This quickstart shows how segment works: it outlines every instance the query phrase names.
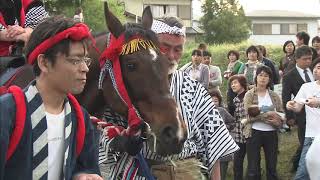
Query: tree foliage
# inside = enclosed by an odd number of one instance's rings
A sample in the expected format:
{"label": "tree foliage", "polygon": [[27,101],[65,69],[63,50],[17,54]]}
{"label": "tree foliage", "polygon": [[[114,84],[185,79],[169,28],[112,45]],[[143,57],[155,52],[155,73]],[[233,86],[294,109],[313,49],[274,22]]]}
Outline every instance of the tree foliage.
{"label": "tree foliage", "polygon": [[251,23],[249,19],[245,15],[243,8],[239,4],[237,0],[206,0],[202,7],[204,14],[200,21],[205,32],[204,36],[204,40],[208,43],[216,43],[218,44],[227,42],[228,43],[236,43],[248,39],[250,33],[251,27]]}
{"label": "tree foliage", "polygon": [[[72,18],[74,16],[75,10],[76,8],[81,7],[83,10],[83,14],[85,23],[91,28],[93,32],[99,32],[106,31],[107,29],[104,16],[104,2],[100,0],[49,0],[45,1],[45,6],[50,15],[64,15],[64,16]],[[124,6],[116,0],[107,0],[109,7],[114,14],[123,22],[125,21],[124,10]]]}

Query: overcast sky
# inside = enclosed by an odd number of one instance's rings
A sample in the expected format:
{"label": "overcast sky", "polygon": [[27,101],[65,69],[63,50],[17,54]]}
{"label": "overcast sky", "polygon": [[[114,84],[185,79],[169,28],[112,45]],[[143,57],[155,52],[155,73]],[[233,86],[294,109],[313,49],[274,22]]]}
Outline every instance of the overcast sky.
{"label": "overcast sky", "polygon": [[[320,0],[238,0],[245,10],[247,12],[255,10],[285,10],[298,11],[306,13],[320,15]],[[201,4],[200,0],[193,0],[194,18],[201,16]]]}

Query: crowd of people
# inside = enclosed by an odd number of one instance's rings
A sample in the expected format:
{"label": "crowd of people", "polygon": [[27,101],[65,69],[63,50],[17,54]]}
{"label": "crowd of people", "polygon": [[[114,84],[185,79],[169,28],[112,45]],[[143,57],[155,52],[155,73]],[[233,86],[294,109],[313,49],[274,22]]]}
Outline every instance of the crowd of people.
{"label": "crowd of people", "polygon": [[[278,179],[277,170],[276,170],[278,151],[278,132],[280,129],[290,131],[290,127],[298,125],[298,134],[299,146],[292,160],[292,167],[291,171],[296,173],[295,179],[310,179],[305,162],[307,151],[312,143],[313,139],[319,135],[315,132],[320,130],[315,120],[317,115],[320,115],[319,104],[319,88],[318,79],[319,47],[320,37],[317,36],[312,39],[312,46],[308,47],[310,36],[305,32],[298,32],[296,35],[296,44],[291,40],[286,41],[283,46],[283,51],[284,55],[278,64],[274,61],[267,58],[267,52],[265,47],[261,45],[253,46],[249,46],[245,52],[244,62],[239,61],[241,60],[238,50],[232,50],[227,53],[228,66],[223,76],[228,81],[227,96],[226,100],[228,112],[219,111],[226,123],[230,123],[230,119],[235,119],[235,127],[229,130],[240,149],[234,154],[233,161],[233,171],[234,179],[243,179],[243,162],[245,155],[247,155],[248,163],[246,179],[261,179],[260,164],[260,148],[263,148],[266,160],[266,173],[267,179]],[[214,101],[222,102],[223,100],[219,89],[209,89],[209,82],[219,87],[222,77],[219,67],[206,63],[206,54],[212,54],[205,48],[205,44],[200,44],[197,50],[193,50],[198,52],[196,57],[192,54],[191,62],[180,68],[193,78],[205,86]],[[282,93],[278,94],[273,91],[276,84],[282,84]],[[199,66],[203,69],[209,69],[211,65],[216,69],[213,71],[200,71]],[[221,164],[221,170],[222,178],[227,166]],[[217,107],[221,108],[221,103],[216,103]],[[208,78],[210,82],[202,81]],[[228,113],[228,117],[222,114]],[[202,66],[208,64],[207,68]],[[202,61],[200,56],[202,51]]]}
{"label": "crowd of people", "polygon": [[[162,156],[153,151],[144,143],[140,141],[133,142],[148,162],[153,162],[162,169],[153,172],[159,177],[165,177],[174,180],[180,176],[184,179],[192,178],[172,168],[172,161],[187,161],[191,159],[200,162],[204,168],[199,173],[212,180],[226,179],[229,162],[233,161],[233,179],[261,180],[261,147],[264,151],[266,166],[266,176],[268,180],[279,180],[277,170],[278,148],[278,133],[280,129],[298,125],[299,146],[292,160],[292,170],[296,172],[294,180],[319,179],[320,162],[316,158],[319,147],[319,137],[320,127],[317,123],[320,112],[320,37],[316,36],[312,40],[312,47],[308,47],[310,36],[305,32],[297,32],[295,44],[292,40],[286,41],[283,46],[284,56],[279,65],[268,58],[266,48],[261,45],[248,47],[245,52],[246,62],[242,62],[238,50],[231,50],[226,54],[227,70],[222,73],[220,68],[214,65],[214,56],[205,44],[200,44],[198,48],[192,51],[191,61],[178,70],[177,68],[183,52],[186,36],[182,21],[175,17],[165,17],[158,19],[154,19],[151,29],[158,37],[161,51],[169,60],[170,67],[168,76],[171,94],[179,105],[179,109],[187,126],[188,135],[181,153],[167,157]],[[16,151],[12,153],[11,140],[17,137],[15,123],[17,108],[16,103],[17,97],[7,93],[0,98],[0,179],[95,179],[102,179],[99,164],[104,164],[108,167],[107,179],[123,178],[124,174],[133,173],[132,177],[136,179],[146,179],[140,168],[133,172],[128,171],[128,162],[132,159],[126,150],[118,152],[108,146],[113,140],[106,135],[108,128],[102,129],[99,147],[96,141],[96,129],[91,123],[88,112],[80,106],[69,93],[78,94],[84,90],[84,83],[76,80],[79,76],[85,79],[91,60],[87,58],[88,48],[87,39],[91,37],[89,29],[83,22],[82,9],[77,9],[74,20],[60,17],[49,17],[41,1],[21,0],[6,1],[0,0],[0,57],[10,56],[11,48],[17,41],[25,42],[25,54],[29,64],[33,65],[36,78],[22,93],[21,97],[26,103],[25,127],[19,131],[23,134]],[[125,118],[114,113],[104,120],[117,126],[127,126],[117,121],[126,122]],[[224,78],[228,82],[227,97],[224,101],[220,87]],[[282,96],[273,91],[276,84],[282,84]],[[248,164],[244,167],[245,156],[247,156]],[[78,144],[82,144],[81,149],[78,154]],[[20,93],[13,88],[9,91]],[[82,123],[85,127],[74,126]],[[46,41],[50,37],[54,41]]]}

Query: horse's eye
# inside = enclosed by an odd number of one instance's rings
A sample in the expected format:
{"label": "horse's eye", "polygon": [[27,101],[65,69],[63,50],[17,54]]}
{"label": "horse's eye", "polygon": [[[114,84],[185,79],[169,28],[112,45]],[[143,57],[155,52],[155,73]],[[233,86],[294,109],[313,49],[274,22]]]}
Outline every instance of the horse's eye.
{"label": "horse's eye", "polygon": [[134,71],[136,69],[136,65],[134,64],[127,64],[128,70],[130,71]]}

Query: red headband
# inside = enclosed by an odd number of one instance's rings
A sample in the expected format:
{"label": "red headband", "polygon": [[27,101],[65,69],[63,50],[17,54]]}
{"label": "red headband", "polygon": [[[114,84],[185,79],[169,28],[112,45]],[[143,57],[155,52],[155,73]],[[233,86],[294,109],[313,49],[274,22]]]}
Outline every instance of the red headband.
{"label": "red headband", "polygon": [[42,54],[47,50],[55,45],[61,41],[65,39],[70,39],[75,41],[79,41],[85,38],[87,38],[89,37],[92,41],[94,48],[95,46],[95,42],[91,35],[88,26],[82,23],[77,23],[77,24],[47,39],[40,44],[29,54],[28,59],[28,63],[32,65],[37,58],[39,54]]}

